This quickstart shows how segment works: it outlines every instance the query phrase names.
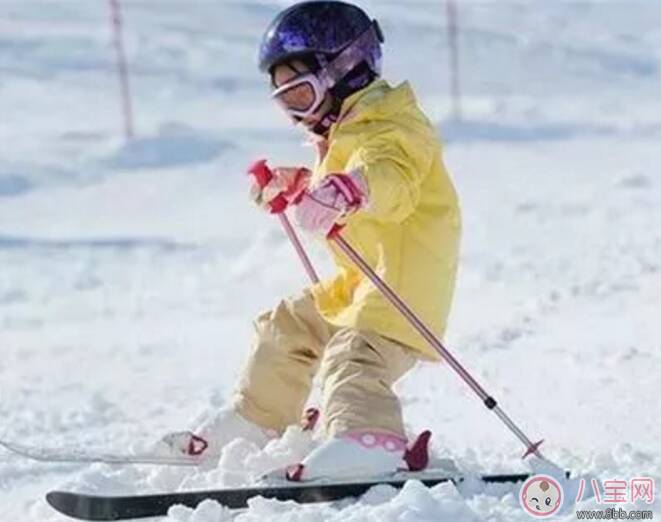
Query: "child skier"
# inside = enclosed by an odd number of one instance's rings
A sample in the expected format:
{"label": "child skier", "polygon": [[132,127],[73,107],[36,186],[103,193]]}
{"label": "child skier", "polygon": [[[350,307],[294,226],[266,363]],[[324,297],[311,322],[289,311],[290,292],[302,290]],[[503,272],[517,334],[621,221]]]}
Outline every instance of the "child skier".
{"label": "child skier", "polygon": [[[378,24],[357,6],[338,1],[310,1],[297,4],[280,13],[268,28],[260,47],[259,64],[261,71],[270,75],[274,98],[296,122],[304,126],[317,143],[318,159],[312,171],[302,168],[275,168],[272,180],[264,187],[253,185],[252,198],[269,211],[276,198],[286,198],[302,228],[324,238],[335,224],[344,225],[343,236],[440,337],[444,332],[455,285],[460,231],[460,216],[455,192],[443,164],[436,130],[420,110],[408,82],[394,88],[380,78],[382,36]],[[164,439],[171,451],[199,457],[218,456],[224,444],[239,436],[263,445],[300,419],[315,374],[320,374],[323,394],[322,417],[327,439],[301,463],[288,469],[287,476],[291,481],[393,472],[401,465],[407,444],[400,403],[391,386],[421,359],[438,360],[438,355],[351,262],[328,241],[338,269],[337,277],[306,290],[301,296],[283,301],[257,319],[254,345],[231,405],[195,431],[169,435]]]}

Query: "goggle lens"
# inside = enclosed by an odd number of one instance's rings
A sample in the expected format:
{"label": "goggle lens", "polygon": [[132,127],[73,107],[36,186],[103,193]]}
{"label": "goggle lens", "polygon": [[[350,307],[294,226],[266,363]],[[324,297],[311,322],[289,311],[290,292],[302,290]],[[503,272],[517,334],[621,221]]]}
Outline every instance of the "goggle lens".
{"label": "goggle lens", "polygon": [[310,110],[314,105],[316,101],[316,97],[314,88],[310,83],[305,82],[280,90],[280,89],[273,94],[275,98],[285,109],[303,112]]}
{"label": "goggle lens", "polygon": [[319,107],[324,99],[326,91],[314,74],[308,73],[292,79],[277,88],[273,91],[272,95],[291,116],[297,118],[305,118],[313,114]]}

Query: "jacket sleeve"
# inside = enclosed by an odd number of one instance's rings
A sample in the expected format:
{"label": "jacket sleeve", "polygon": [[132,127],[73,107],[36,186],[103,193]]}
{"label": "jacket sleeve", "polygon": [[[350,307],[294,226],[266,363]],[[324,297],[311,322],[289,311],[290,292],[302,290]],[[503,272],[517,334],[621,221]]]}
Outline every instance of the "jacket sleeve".
{"label": "jacket sleeve", "polygon": [[369,205],[364,211],[385,222],[402,222],[414,211],[420,199],[421,185],[429,169],[431,159],[428,146],[414,146],[399,131],[391,131],[372,138],[366,138],[352,154],[347,165],[347,171],[359,171],[367,182],[369,194]]}

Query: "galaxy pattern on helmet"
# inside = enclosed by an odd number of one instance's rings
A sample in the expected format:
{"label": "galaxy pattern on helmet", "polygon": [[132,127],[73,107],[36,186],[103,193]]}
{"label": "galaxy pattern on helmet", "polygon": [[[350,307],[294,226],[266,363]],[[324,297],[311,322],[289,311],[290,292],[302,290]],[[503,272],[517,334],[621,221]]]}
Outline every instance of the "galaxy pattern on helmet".
{"label": "galaxy pattern on helmet", "polygon": [[259,59],[260,70],[266,72],[275,64],[299,54],[314,52],[333,54],[338,52],[368,29],[372,22],[363,11],[356,7],[342,2],[328,1],[313,1],[295,5],[284,11],[272,22],[260,46]]}

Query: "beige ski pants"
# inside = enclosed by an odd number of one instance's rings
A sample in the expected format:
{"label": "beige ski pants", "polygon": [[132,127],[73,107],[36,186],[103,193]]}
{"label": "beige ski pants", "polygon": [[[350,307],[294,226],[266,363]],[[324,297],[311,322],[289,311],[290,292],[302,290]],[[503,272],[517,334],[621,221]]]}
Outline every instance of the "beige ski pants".
{"label": "beige ski pants", "polygon": [[332,436],[359,429],[381,430],[404,436],[404,430],[400,403],[391,386],[417,362],[416,351],[374,333],[348,328],[337,328],[326,322],[317,311],[312,295],[306,291],[302,297],[283,301],[273,310],[258,317],[255,322],[256,336],[252,351],[236,390],[234,401],[235,407],[245,418],[265,428],[283,432],[286,427],[299,422],[315,376],[319,372],[322,388],[322,417],[326,435]]}

